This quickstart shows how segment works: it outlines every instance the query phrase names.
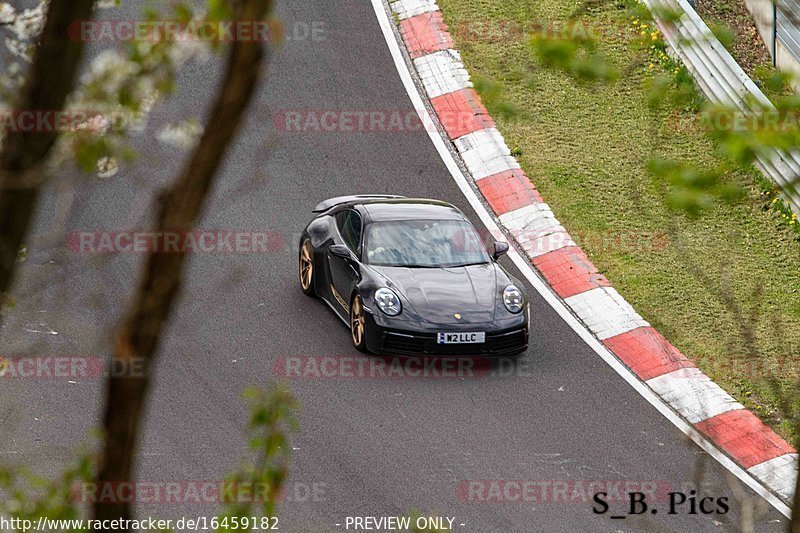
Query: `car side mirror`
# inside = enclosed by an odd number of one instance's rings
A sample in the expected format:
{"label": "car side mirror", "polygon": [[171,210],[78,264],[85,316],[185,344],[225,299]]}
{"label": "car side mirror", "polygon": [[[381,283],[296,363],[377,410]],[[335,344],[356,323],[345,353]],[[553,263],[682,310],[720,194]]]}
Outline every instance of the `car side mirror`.
{"label": "car side mirror", "polygon": [[494,259],[498,259],[501,256],[507,253],[509,249],[509,244],[506,242],[498,242],[500,241],[494,243],[494,251],[493,255]]}
{"label": "car side mirror", "polygon": [[352,259],[352,254],[348,246],[341,244],[330,245],[329,249],[330,253],[335,256],[347,259]]}

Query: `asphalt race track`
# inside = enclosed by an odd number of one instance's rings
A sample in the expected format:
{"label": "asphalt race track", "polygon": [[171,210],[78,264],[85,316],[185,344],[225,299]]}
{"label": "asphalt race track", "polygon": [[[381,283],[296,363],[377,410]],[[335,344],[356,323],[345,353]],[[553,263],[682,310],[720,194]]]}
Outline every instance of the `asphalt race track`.
{"label": "asphalt race track", "polygon": [[[292,437],[294,458],[287,494],[279,513],[281,531],[343,531],[346,516],[397,516],[416,509],[454,518],[455,531],[680,531],[720,531],[740,518],[741,506],[733,497],[741,491],[763,508],[757,531],[782,531],[786,519],[687,439],[586,346],[531,287],[527,287],[532,312],[531,347],[504,375],[439,379],[292,379],[288,384],[303,403],[299,432]],[[382,132],[287,132],[276,126],[274,116],[286,110],[383,110],[410,113],[413,109],[401,83],[368,0],[279,2],[279,14],[290,38],[278,52],[223,169],[201,228],[276,232],[283,244],[261,254],[198,254],[190,258],[181,298],[160,351],[139,458],[139,480],[221,480],[247,452],[242,432],[247,414],[241,391],[252,384],[264,387],[277,380],[275,363],[293,355],[362,357],[352,349],[347,330],[323,302],[302,296],[297,278],[297,237],[318,201],[337,195],[374,192],[437,198],[452,202],[478,222],[424,131]],[[122,315],[135,283],[142,254],[96,255],[68,251],[63,232],[123,230],[146,225],[153,192],[175,176],[186,153],[154,140],[161,126],[182,116],[204,117],[220,74],[221,58],[184,68],[176,95],[154,110],[146,136],[137,137],[138,162],[105,182],[71,175],[49,185],[16,290],[17,306],[0,331],[0,345],[6,354],[109,356],[110,330]],[[97,427],[103,380],[0,380],[0,461],[29,465],[38,473],[55,476]],[[732,502],[729,514],[668,515],[664,501],[657,515],[619,520],[593,514],[590,501],[476,502],[458,492],[467,480],[556,480],[649,483],[678,490],[698,480],[702,496],[726,497]],[[218,505],[164,502],[138,505],[139,517],[213,516]],[[75,202],[62,214],[60,186],[71,180],[77,181]],[[145,2],[130,2],[116,18],[135,18]],[[312,24],[325,29],[321,38],[301,38]],[[66,220],[55,237],[50,232],[61,213]],[[503,263],[519,279],[524,279],[506,258]],[[615,504],[611,510],[624,512],[625,504]]]}

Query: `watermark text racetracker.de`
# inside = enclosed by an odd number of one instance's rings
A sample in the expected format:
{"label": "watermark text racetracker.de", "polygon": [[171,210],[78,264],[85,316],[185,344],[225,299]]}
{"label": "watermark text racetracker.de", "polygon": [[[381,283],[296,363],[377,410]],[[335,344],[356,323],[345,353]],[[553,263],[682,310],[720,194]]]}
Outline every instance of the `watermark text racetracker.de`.
{"label": "watermark text racetracker.de", "polygon": [[100,379],[108,377],[117,377],[142,378],[147,374],[147,361],[142,358],[133,358],[126,360],[93,356],[69,355],[23,355],[13,356],[0,356],[0,379],[37,380],[73,380]]}
{"label": "watermark text racetracker.de", "polygon": [[277,252],[284,247],[283,233],[273,231],[213,230],[195,230],[191,231],[164,231],[160,232],[140,231],[75,231],[67,235],[67,248],[74,252],[91,254],[156,253],[252,254]]}
{"label": "watermark text racetracker.de", "polygon": [[326,21],[294,21],[286,26],[277,19],[263,20],[194,20],[186,22],[175,20],[108,20],[82,20],[73,22],[68,29],[69,38],[74,41],[107,43],[118,42],[184,42],[188,41],[207,42],[259,42],[280,43],[286,41],[303,41],[322,42],[327,39]]}
{"label": "watermark text racetracker.de", "polygon": [[559,480],[507,479],[481,479],[479,480],[461,480],[456,487],[456,494],[461,501],[478,504],[535,503],[574,504],[591,504],[596,494],[605,493],[607,502],[625,502],[629,499],[628,495],[635,492],[644,494],[652,501],[666,501],[673,485],[665,480],[648,480],[614,479],[597,480],[563,479]]}
{"label": "watermark text racetracker.de", "polygon": [[44,109],[7,109],[0,109],[0,130],[8,132],[23,133],[83,132],[94,133],[103,133],[109,130],[122,130],[127,126],[139,124],[143,118],[142,114],[120,110],[104,111],[85,109],[52,110]]}
{"label": "watermark text racetracker.de", "polygon": [[[273,113],[273,124],[277,131],[295,133],[413,133],[425,131],[436,131],[436,123],[428,116],[424,121],[413,108],[407,109],[282,109]],[[476,119],[473,112],[449,111],[442,113],[439,119],[443,125],[465,125]]]}
{"label": "watermark text racetracker.de", "polygon": [[607,479],[603,480],[587,480],[571,479],[549,480],[511,479],[483,479],[479,480],[463,480],[457,484],[456,493],[461,501],[478,504],[563,504],[583,506],[591,506],[593,513],[598,516],[606,515],[615,520],[647,513],[654,515],[659,511],[654,502],[669,515],[683,514],[694,515],[724,515],[730,510],[729,495],[718,496],[714,490],[707,490],[690,482],[682,483],[677,487],[664,480]]}
{"label": "watermark text racetracker.de", "polygon": [[[214,229],[198,229],[190,231],[164,231],[158,232],[130,229],[113,230],[91,230],[72,231],[66,235],[67,248],[73,252],[87,254],[163,253],[242,254],[276,253],[292,249],[299,243],[301,233],[274,230]],[[593,250],[614,250],[623,253],[643,252],[648,253],[663,253],[670,245],[670,237],[664,231],[648,232],[623,231],[619,232],[589,232],[568,234],[564,232],[553,232],[549,230],[528,229],[511,232],[511,236],[519,242],[528,243],[529,248],[547,250],[564,247],[576,246],[576,242]],[[464,233],[456,233],[451,244],[455,250],[462,250],[477,244]],[[478,229],[482,242],[488,250],[496,239],[490,232]]]}
{"label": "watermark text racetracker.de", "polygon": [[179,504],[201,504],[262,503],[268,501],[321,502],[326,500],[326,482],[290,482],[278,487],[266,482],[215,480],[140,480],[125,482],[121,481],[75,482],[71,488],[71,500],[89,504],[117,504],[121,503],[174,505]]}
{"label": "watermark text racetracker.de", "polygon": [[64,531],[178,531],[192,530],[197,531],[242,530],[242,531],[279,530],[279,518],[266,516],[234,516],[210,517],[206,516],[182,517],[178,519],[160,519],[152,517],[137,519],[93,519],[73,518],[67,519],[42,516],[35,520],[17,517],[7,517],[0,515],[0,531],[19,532],[39,531],[48,533]]}
{"label": "watermark text racetracker.de", "polygon": [[450,356],[425,357],[401,356],[323,355],[318,356],[300,355],[279,356],[273,363],[272,372],[276,377],[295,380],[365,380],[386,379],[390,380],[407,379],[461,379],[536,375],[535,363],[527,358],[510,357]]}
{"label": "watermark text racetracker.de", "polygon": [[457,22],[451,29],[452,34],[466,40],[489,43],[498,42],[505,42],[523,38],[527,40],[532,38],[545,40],[594,41],[617,38],[627,35],[640,36],[639,30],[630,24],[609,22],[599,25],[589,24],[576,20],[562,22],[529,20],[521,21],[509,19],[474,19]]}

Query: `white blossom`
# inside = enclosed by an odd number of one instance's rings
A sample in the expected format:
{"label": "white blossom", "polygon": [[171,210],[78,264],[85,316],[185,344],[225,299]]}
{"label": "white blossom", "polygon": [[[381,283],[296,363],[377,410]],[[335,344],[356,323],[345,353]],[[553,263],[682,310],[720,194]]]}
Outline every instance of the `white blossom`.
{"label": "white blossom", "polygon": [[5,98],[18,92],[24,84],[24,78],[22,70],[17,62],[11,62],[5,71],[0,70],[0,102],[2,102],[2,98]]}
{"label": "white blossom", "polygon": [[[57,172],[64,164],[75,160],[79,153],[74,150],[101,139],[108,150],[107,156],[96,160],[96,175],[101,178],[109,178],[119,173],[121,161],[116,157],[124,151],[128,136],[146,131],[149,117],[155,104],[164,96],[161,89],[187,61],[210,58],[212,50],[211,43],[195,38],[177,39],[156,43],[144,42],[133,42],[139,62],[130,58],[126,49],[107,49],[99,52],[90,62],[69,97],[66,109],[86,118],[71,131],[63,132],[47,161],[48,172]],[[5,27],[5,45],[13,55],[30,62],[30,53],[43,27],[49,0],[41,0],[37,7],[20,12],[6,2],[0,0],[0,21]],[[159,141],[182,148],[194,146],[202,132],[202,126],[192,119],[165,126],[157,135]],[[25,65],[19,60],[0,70],[0,103],[17,93],[24,80]],[[121,0],[97,0],[97,9],[118,7]],[[207,15],[199,13],[193,18],[202,23]],[[75,136],[80,136],[81,142],[75,144]],[[91,152],[83,151],[81,157]],[[121,102],[122,93],[127,97]]]}
{"label": "white blossom", "polygon": [[0,24],[8,24],[12,22],[16,17],[16,12],[14,8],[9,4],[4,2],[0,2]]}
{"label": "white blossom", "polygon": [[45,9],[46,5],[43,1],[37,7],[25,10],[21,14],[17,14],[10,26],[11,31],[16,35],[17,39],[22,40],[30,40],[38,36],[44,26],[45,16]]}
{"label": "white blossom", "polygon": [[97,177],[104,179],[112,177],[118,173],[119,169],[119,165],[117,159],[113,157],[103,157],[98,160],[97,165]]}
{"label": "white blossom", "polygon": [[170,49],[168,53],[170,58],[174,64],[179,66],[192,59],[200,61],[206,61],[210,56],[211,48],[209,42],[191,38],[189,39],[176,41]]}
{"label": "white blossom", "polygon": [[112,124],[111,120],[106,116],[102,114],[97,114],[87,119],[87,120],[76,125],[76,130],[81,131],[87,131],[98,134],[103,134],[108,132]]}
{"label": "white blossom", "polygon": [[10,38],[5,38],[5,44],[7,48],[11,53],[11,54],[24,60],[27,62],[31,62],[31,57],[29,52],[29,48],[27,44],[19,40]]}
{"label": "white blossom", "polygon": [[185,149],[194,147],[203,131],[202,127],[196,120],[190,119],[176,124],[168,124],[160,131],[157,137],[160,142]]}
{"label": "white blossom", "polygon": [[108,49],[99,53],[92,61],[88,72],[83,77],[83,83],[99,82],[103,84],[103,89],[106,94],[116,94],[124,83],[128,81],[131,77],[137,74],[139,69],[138,65],[124,57],[120,52],[112,49]]}

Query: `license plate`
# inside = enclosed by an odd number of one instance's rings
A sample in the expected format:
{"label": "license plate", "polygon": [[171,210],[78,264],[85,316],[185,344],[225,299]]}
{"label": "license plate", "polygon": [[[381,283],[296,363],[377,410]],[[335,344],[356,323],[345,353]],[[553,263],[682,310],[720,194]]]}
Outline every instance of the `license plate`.
{"label": "license plate", "polygon": [[485,332],[457,332],[451,333],[443,332],[439,332],[437,336],[437,344],[462,344],[485,343]]}

